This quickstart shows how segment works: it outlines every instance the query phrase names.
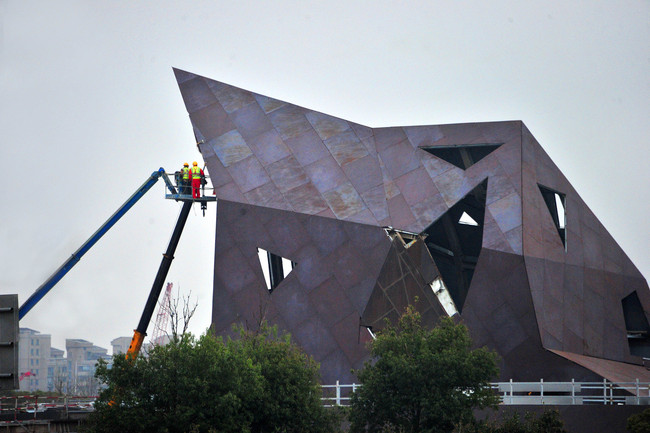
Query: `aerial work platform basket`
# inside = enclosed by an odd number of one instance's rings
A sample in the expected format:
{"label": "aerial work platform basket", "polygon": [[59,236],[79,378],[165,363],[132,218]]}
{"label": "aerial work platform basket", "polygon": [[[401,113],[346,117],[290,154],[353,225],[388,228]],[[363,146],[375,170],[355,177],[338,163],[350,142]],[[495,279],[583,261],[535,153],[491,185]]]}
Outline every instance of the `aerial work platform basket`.
{"label": "aerial work platform basket", "polygon": [[214,189],[212,186],[208,186],[210,176],[206,174],[202,180],[199,198],[192,198],[192,192],[191,185],[183,185],[182,178],[182,174],[180,171],[176,171],[173,176],[173,180],[167,175],[163,176],[166,185],[164,198],[177,201],[185,201],[190,200],[198,202],[201,202],[202,209],[205,209],[205,203],[217,200]]}

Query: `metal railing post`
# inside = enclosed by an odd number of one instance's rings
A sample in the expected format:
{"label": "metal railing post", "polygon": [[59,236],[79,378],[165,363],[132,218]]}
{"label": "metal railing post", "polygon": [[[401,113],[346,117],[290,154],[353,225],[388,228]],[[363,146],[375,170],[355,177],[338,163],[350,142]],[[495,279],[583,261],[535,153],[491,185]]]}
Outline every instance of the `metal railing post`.
{"label": "metal railing post", "polygon": [[543,382],[543,378],[541,378],[540,381],[540,400],[543,405],[544,403],[544,391]]}
{"label": "metal railing post", "polygon": [[603,402],[606,406],[607,402],[607,390],[606,379],[603,379]]}
{"label": "metal railing post", "polygon": [[341,395],[339,381],[338,379],[336,382],[336,404],[337,406],[341,406]]}
{"label": "metal railing post", "polygon": [[513,381],[511,377],[509,384],[510,388],[510,405],[514,404],[513,403]]}
{"label": "metal railing post", "polygon": [[572,394],[571,392],[572,400],[572,405],[575,405],[575,381],[573,377],[572,379]]}
{"label": "metal railing post", "polygon": [[636,389],[636,404],[639,405],[640,403],[640,395],[639,384],[639,380],[637,377],[635,381]]}

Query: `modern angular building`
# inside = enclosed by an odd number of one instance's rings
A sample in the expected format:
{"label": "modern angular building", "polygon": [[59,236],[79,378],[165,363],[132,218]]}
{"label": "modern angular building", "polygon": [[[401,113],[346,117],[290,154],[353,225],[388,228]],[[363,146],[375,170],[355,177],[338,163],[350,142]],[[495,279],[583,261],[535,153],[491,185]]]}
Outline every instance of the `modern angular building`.
{"label": "modern angular building", "polygon": [[233,322],[254,326],[263,318],[290,332],[295,341],[321,364],[323,383],[350,382],[368,356],[365,344],[387,318],[394,319],[413,301],[431,327],[441,315],[455,315],[467,325],[478,347],[486,345],[500,353],[501,380],[532,381],[609,380],[613,382],[650,381],[650,373],[643,365],[643,357],[650,357],[649,323],[650,297],[647,282],[521,121],[380,128],[368,127],[175,69],[176,77],[218,199],[212,322],[217,332],[228,333]]}

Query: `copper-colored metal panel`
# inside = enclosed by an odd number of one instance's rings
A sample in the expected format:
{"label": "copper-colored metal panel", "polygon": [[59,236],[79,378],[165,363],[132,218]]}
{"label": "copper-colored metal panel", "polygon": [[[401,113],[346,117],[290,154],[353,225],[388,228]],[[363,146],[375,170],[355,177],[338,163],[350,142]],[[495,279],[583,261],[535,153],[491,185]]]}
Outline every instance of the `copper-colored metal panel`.
{"label": "copper-colored metal panel", "polygon": [[235,126],[227,114],[219,104],[215,103],[197,111],[190,112],[190,118],[195,128],[196,129],[200,130],[202,136],[206,142],[219,137],[226,133],[235,129]]}
{"label": "copper-colored metal panel", "polygon": [[321,193],[329,191],[348,181],[347,177],[343,170],[334,159],[331,155],[327,154],[320,159],[303,167],[305,171],[316,188]]}
{"label": "copper-colored metal panel", "polygon": [[237,129],[245,140],[249,141],[262,134],[273,130],[273,126],[260,106],[252,100],[252,102],[233,112],[230,115],[232,122],[236,125]]}
{"label": "copper-colored metal panel", "polygon": [[348,131],[332,136],[324,140],[324,142],[330,153],[338,163],[339,165],[344,166],[368,155],[369,154],[366,148],[352,131],[348,129]]}
{"label": "copper-colored metal panel", "polygon": [[323,141],[344,133],[351,133],[352,131],[350,126],[347,121],[320,113],[314,111],[308,111],[305,115],[307,119]]}
{"label": "copper-colored metal panel", "polygon": [[180,84],[179,85],[183,99],[189,113],[192,113],[218,102],[217,101],[216,97],[213,95],[205,81],[201,78],[196,77],[188,80]]}
{"label": "copper-colored metal panel", "polygon": [[418,153],[423,151],[419,149],[414,149],[405,138],[404,140],[394,144],[379,152],[379,154],[384,164],[391,179],[395,179],[417,168],[421,165]]}
{"label": "copper-colored metal panel", "polygon": [[383,186],[383,178],[379,163],[376,156],[365,153],[366,155],[342,166],[344,172],[355,188],[359,193],[363,195],[363,193],[374,187]]}

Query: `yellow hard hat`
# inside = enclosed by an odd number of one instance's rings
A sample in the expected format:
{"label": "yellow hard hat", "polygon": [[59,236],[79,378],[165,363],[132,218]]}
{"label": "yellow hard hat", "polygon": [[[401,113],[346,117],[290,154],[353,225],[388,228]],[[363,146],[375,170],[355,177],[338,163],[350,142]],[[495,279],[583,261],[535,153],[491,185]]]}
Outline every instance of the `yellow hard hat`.
{"label": "yellow hard hat", "polygon": [[184,166],[188,166],[190,165],[186,162],[185,161]]}
{"label": "yellow hard hat", "polygon": [[197,166],[198,165],[196,161],[194,161],[193,164],[193,166]]}

